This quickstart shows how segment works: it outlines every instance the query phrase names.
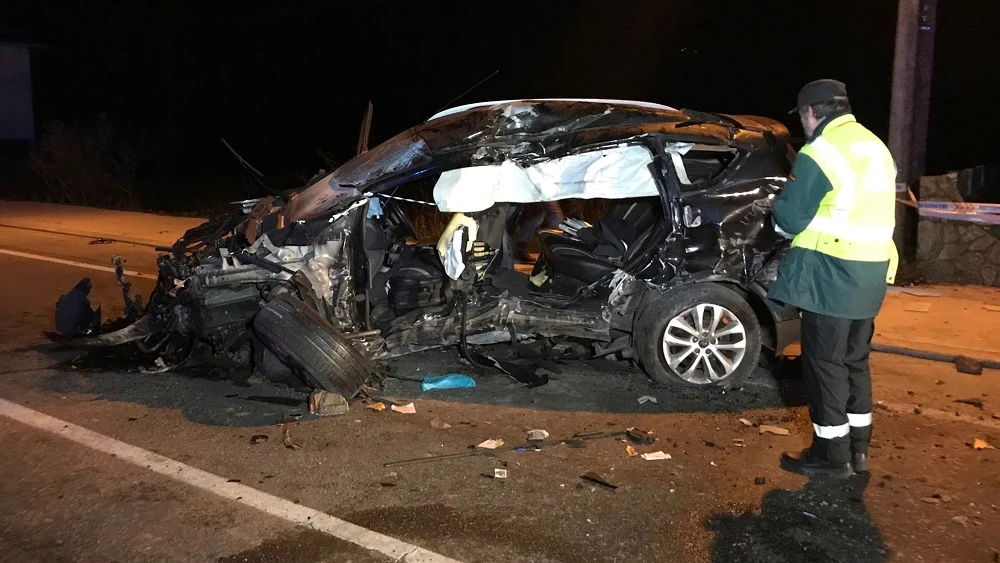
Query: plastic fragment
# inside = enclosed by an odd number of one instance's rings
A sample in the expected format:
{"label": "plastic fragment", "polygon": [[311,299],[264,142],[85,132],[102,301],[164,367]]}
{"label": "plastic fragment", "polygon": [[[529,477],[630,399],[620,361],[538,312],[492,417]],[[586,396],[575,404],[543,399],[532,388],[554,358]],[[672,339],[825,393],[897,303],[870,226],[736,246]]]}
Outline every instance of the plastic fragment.
{"label": "plastic fragment", "polygon": [[433,418],[430,423],[431,427],[437,429],[449,429],[453,427],[448,423],[443,421],[439,418]]}
{"label": "plastic fragment", "polygon": [[534,429],[528,431],[527,436],[527,441],[540,441],[544,440],[548,438],[550,434],[546,430],[542,429]]}
{"label": "plastic fragment", "polygon": [[309,396],[309,413],[319,416],[336,416],[345,414],[349,412],[349,404],[345,398],[340,394],[323,390],[316,390]]}
{"label": "plastic fragment", "polygon": [[784,428],[774,426],[766,425],[760,425],[759,430],[759,434],[765,434],[767,433],[777,435],[786,436],[790,435],[790,431]]}
{"label": "plastic fragment", "polygon": [[634,457],[638,455],[638,453],[633,446],[629,445],[626,445],[625,451],[629,457]]}
{"label": "plastic fragment", "polygon": [[412,402],[405,405],[399,406],[395,405],[391,405],[391,410],[397,412],[404,414],[415,414],[416,410],[414,405]]}
{"label": "plastic fragment", "polygon": [[385,404],[382,402],[377,402],[370,404],[366,405],[366,408],[370,409],[374,411],[380,412],[385,410]]}
{"label": "plastic fragment", "polygon": [[291,434],[291,430],[290,425],[286,424],[281,424],[283,441],[284,446],[288,449],[300,449],[301,445],[293,441]]}
{"label": "plastic fragment", "polygon": [[973,442],[973,449],[977,450],[996,449],[995,447],[985,440],[976,438]]}
{"label": "plastic fragment", "polygon": [[909,303],[903,306],[903,310],[907,312],[917,312],[926,313],[931,310],[931,303],[923,302],[916,303]]}
{"label": "plastic fragment", "polygon": [[658,403],[657,398],[653,396],[647,395],[643,395],[645,396],[642,396],[637,399],[639,404],[645,404],[646,402],[650,402],[655,404]]}
{"label": "plastic fragment", "polygon": [[476,445],[476,448],[489,449],[495,449],[503,445],[504,443],[503,439],[497,438],[499,439],[489,439],[482,442]]}
{"label": "plastic fragment", "polygon": [[468,376],[460,374],[449,374],[442,376],[425,376],[421,384],[421,389],[425,391],[437,389],[474,388],[476,385],[475,380]]}
{"label": "plastic fragment", "polygon": [[657,452],[647,453],[641,454],[642,459],[649,461],[660,460],[667,460],[671,459],[671,455],[665,453],[661,451],[655,451]]}

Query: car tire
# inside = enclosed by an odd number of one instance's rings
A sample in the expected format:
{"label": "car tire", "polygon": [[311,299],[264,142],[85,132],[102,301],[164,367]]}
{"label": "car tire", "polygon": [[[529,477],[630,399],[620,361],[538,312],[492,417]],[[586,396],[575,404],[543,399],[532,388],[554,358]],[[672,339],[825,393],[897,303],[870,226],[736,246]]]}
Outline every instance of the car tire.
{"label": "car tire", "polygon": [[288,294],[283,294],[268,302],[254,318],[254,331],[266,347],[298,376],[311,386],[315,388],[338,393],[349,399],[355,396],[374,371],[367,357],[316,311],[300,300]]}
{"label": "car tire", "polygon": [[689,387],[733,387],[756,368],[761,354],[761,325],[751,306],[737,293],[719,284],[705,282],[678,287],[646,305],[639,315],[633,335],[633,346],[643,370],[657,383]]}

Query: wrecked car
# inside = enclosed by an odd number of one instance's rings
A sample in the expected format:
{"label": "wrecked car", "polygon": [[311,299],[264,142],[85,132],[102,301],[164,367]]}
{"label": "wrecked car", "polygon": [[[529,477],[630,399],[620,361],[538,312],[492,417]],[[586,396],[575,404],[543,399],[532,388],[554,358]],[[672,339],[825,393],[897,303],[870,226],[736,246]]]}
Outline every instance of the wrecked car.
{"label": "wrecked car", "polygon": [[[765,294],[789,245],[770,222],[773,199],[785,184],[790,168],[788,130],[779,122],[764,118],[680,110],[652,103],[599,100],[519,100],[476,104],[449,109],[363,153],[303,189],[254,201],[249,209],[190,230],[158,259],[159,280],[138,321],[123,329],[89,338],[92,345],[133,343],[171,367],[196,358],[233,371],[256,369],[272,379],[297,378],[311,386],[353,397],[375,372],[374,361],[444,346],[457,346],[472,363],[494,366],[531,386],[545,379],[484,352],[485,344],[547,342],[585,356],[631,358],[656,382],[693,386],[733,385],[754,370],[762,353],[777,354],[798,338],[798,315],[769,307]],[[562,200],[602,202],[605,216],[590,223],[570,216],[557,229],[537,232],[538,256],[534,264],[518,264],[511,236],[524,205]],[[406,209],[445,215],[440,232],[417,232]]]}

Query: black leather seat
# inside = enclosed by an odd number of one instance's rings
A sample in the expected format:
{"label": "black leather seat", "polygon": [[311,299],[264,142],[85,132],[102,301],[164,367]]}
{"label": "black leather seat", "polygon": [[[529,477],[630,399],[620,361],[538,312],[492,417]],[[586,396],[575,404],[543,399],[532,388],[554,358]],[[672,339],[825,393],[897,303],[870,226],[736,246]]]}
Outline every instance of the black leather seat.
{"label": "black leather seat", "polygon": [[547,232],[539,233],[542,254],[552,266],[555,272],[589,284],[597,281],[606,275],[613,272],[630,259],[652,234],[662,215],[660,202],[655,198],[638,198],[617,201],[612,207],[607,217],[592,229],[581,230],[576,238],[559,233]]}

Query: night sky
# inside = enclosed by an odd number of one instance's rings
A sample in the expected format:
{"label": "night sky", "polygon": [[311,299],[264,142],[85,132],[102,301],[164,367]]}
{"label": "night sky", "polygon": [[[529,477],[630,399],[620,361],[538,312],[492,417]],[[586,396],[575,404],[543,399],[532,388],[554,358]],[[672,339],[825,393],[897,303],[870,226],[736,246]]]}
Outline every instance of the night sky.
{"label": "night sky", "polygon": [[[121,130],[155,156],[157,173],[179,177],[207,171],[235,175],[239,172],[217,138],[226,137],[245,157],[274,178],[312,172],[323,165],[320,149],[341,162],[352,155],[366,101],[375,105],[372,141],[376,143],[422,120],[495,70],[499,73],[456,103],[523,97],[604,97],[645,100],[697,109],[778,117],[802,135],[797,123],[785,115],[802,83],[823,76],[847,82],[857,117],[885,139],[887,133],[896,4],[893,0],[841,1],[579,1],[541,2],[235,1],[151,0],[84,1],[70,9],[63,3],[5,0],[0,17],[0,40],[35,42],[35,99],[37,120],[91,121],[104,110]],[[996,111],[1000,71],[1000,1],[941,0],[939,8],[928,166],[930,173],[1000,160],[1000,114]]]}

